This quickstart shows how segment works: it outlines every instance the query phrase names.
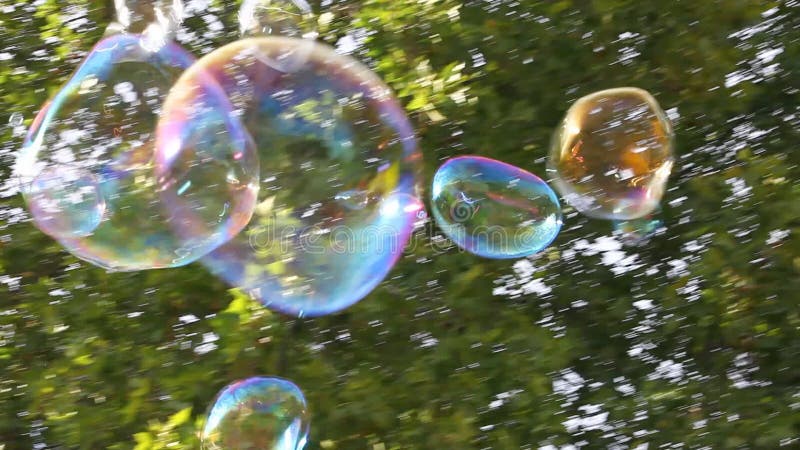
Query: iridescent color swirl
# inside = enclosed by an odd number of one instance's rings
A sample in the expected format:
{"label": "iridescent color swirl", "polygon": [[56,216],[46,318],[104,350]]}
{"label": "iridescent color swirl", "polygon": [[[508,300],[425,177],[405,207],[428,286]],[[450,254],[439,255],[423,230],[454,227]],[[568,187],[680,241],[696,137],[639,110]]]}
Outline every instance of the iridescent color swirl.
{"label": "iridescent color swirl", "polygon": [[[423,205],[416,199],[416,166],[420,156],[410,123],[389,88],[371,71],[353,59],[335,53],[331,47],[309,40],[280,37],[245,38],[208,54],[183,75],[172,92],[197,92],[209,77],[217,80],[233,103],[236,116],[243,118],[253,138],[260,158],[261,172],[260,194],[253,218],[243,233],[202,261],[217,275],[261,300],[267,306],[292,315],[321,315],[341,310],[365,296],[384,278],[402,252]],[[212,160],[193,157],[191,144],[168,150],[171,155],[187,161],[187,166],[213,164]],[[196,96],[187,95],[180,101],[166,100],[165,115],[173,116],[173,104],[187,110],[203,109]],[[190,142],[197,125],[188,119],[182,125],[175,124],[174,133],[185,135],[184,142]],[[166,149],[159,148],[159,160]]]}
{"label": "iridescent color swirl", "polygon": [[565,201],[589,217],[616,220],[636,219],[652,212],[660,202],[673,165],[673,136],[670,122],[654,98],[644,90],[633,88],[619,88],[597,92],[580,99],[570,108],[554,136],[548,163],[548,172]]}
{"label": "iridescent color swirl", "polygon": [[208,412],[205,425],[201,434],[202,449],[209,450],[255,449],[274,450],[300,450],[304,448],[309,430],[309,414],[303,393],[293,382],[279,378],[253,377],[229,385],[218,394]]}
{"label": "iridescent color swirl", "polygon": [[442,231],[459,246],[475,254],[488,258],[518,258],[536,253],[547,247],[558,235],[562,222],[560,206],[555,194],[546,183],[536,176],[514,166],[488,158],[473,156],[451,158],[436,171],[432,186],[432,214]]}
{"label": "iridescent color swirl", "polygon": [[31,128],[18,160],[17,168],[27,202],[37,225],[60,242],[68,251],[85,260],[107,269],[125,271],[180,266],[201,257],[239,231],[246,221],[237,205],[216,204],[217,194],[213,186],[205,186],[204,190],[186,194],[193,206],[202,205],[204,209],[184,210],[165,210],[160,200],[153,166],[154,129],[165,95],[176,79],[195,59],[175,43],[168,42],[154,50],[145,49],[142,35],[121,34],[102,39],[91,51],[72,77],[40,112]]}

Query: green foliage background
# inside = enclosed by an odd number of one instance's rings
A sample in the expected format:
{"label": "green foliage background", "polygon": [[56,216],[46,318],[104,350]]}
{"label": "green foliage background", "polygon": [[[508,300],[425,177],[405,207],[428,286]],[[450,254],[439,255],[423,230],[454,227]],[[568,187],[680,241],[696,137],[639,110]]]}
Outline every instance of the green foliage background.
{"label": "green foliage background", "polygon": [[[797,447],[800,439],[800,168],[800,8],[797,1],[718,0],[654,2],[645,0],[460,1],[450,0],[345,0],[314,8],[320,15],[321,40],[331,43],[355,30],[366,39],[356,56],[369,64],[396,90],[418,129],[426,163],[426,184],[443,159],[468,152],[501,159],[542,175],[551,132],[572,101],[597,89],[630,85],[650,90],[675,119],[679,160],[661,213],[667,229],[644,247],[623,250],[636,261],[609,266],[603,253],[580,250],[610,232],[608,222],[586,220],[567,210],[565,229],[550,249],[524,263],[482,260],[443,243],[432,223],[422,230],[388,279],[366,299],[338,316],[300,321],[271,313],[209,275],[199,264],[179,269],[112,275],[74,259],[27,221],[8,181],[22,135],[6,124],[12,113],[22,113],[28,126],[41,104],[56,91],[102,33],[112,14],[107,1],[0,0],[0,351],[0,449],[52,448],[111,449],[198,448],[196,434],[208,403],[227,382],[259,373],[291,378],[305,390],[313,412],[311,449],[524,449],[571,444],[591,448],[751,448]],[[215,0],[192,12],[185,29],[194,35],[186,46],[198,56],[235,38],[237,4]],[[215,333],[217,349],[201,355],[194,350]],[[224,32],[209,35],[209,13],[223,22]],[[608,414],[602,426],[590,425],[598,410]],[[178,318],[191,314],[200,320],[185,323]],[[763,52],[782,48],[772,61]]]}

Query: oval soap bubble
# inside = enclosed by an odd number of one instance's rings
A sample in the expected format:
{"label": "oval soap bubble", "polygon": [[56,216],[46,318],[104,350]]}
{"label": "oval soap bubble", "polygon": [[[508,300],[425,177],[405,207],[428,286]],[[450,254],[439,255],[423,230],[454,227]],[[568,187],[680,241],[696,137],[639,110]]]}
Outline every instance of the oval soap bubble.
{"label": "oval soap bubble", "polygon": [[670,122],[656,100],[646,91],[635,88],[619,88],[597,92],[579,99],[568,111],[554,137],[548,161],[548,172],[565,201],[589,217],[616,220],[636,219],[652,212],[660,202],[673,165],[673,135]]}
{"label": "oval soap bubble", "polygon": [[488,258],[518,258],[536,253],[547,247],[557,236],[562,223],[561,211],[557,197],[550,187],[537,176],[511,165],[488,158],[473,156],[465,156],[450,159],[437,170],[432,185],[432,215],[443,232],[460,247],[480,256]]}
{"label": "oval soap bubble", "polygon": [[[418,163],[420,155],[411,125],[390,89],[371,71],[351,57],[336,54],[331,47],[306,39],[270,36],[244,39],[222,47],[202,58],[178,80],[172,92],[197,91],[207,78],[214,78],[233,102],[235,114],[246,124],[258,153],[261,169],[258,198],[254,214],[247,228],[230,242],[202,260],[207,267],[230,284],[243,289],[269,307],[293,315],[317,316],[341,310],[363,298],[384,278],[402,252],[423,206],[416,196]],[[164,152],[184,159],[186,166],[213,164],[213,159],[192,157],[192,146],[160,147],[158,160],[165,159]],[[187,102],[166,101],[165,114],[172,117],[172,104],[191,111],[204,108],[197,96],[186,96]],[[188,120],[171,131],[189,143],[198,132],[194,122]]]}
{"label": "oval soap bubble", "polygon": [[219,392],[209,410],[201,435],[202,449],[209,450],[253,449],[278,450],[302,450],[305,446],[309,428],[309,414],[305,398],[301,390],[293,383],[287,380],[271,377],[252,377],[229,385]]}
{"label": "oval soap bubble", "polygon": [[[237,212],[235,206],[216,202],[211,189],[196,193],[192,200],[204,207],[202,214],[190,216],[163,208],[160,198],[153,161],[156,123],[166,94],[182,72],[195,61],[190,54],[169,40],[155,50],[143,47],[144,37],[136,34],[119,34],[100,40],[69,80],[36,117],[18,159],[17,170],[22,182],[22,190],[37,224],[72,253],[82,259],[111,270],[126,271],[179,266],[194,261],[225,241],[235,230],[230,229],[230,214]],[[75,227],[75,232],[57,230],[59,226]],[[190,230],[180,224],[187,222],[194,227]],[[66,177],[59,174],[67,168]],[[77,179],[69,173],[80,173]]]}

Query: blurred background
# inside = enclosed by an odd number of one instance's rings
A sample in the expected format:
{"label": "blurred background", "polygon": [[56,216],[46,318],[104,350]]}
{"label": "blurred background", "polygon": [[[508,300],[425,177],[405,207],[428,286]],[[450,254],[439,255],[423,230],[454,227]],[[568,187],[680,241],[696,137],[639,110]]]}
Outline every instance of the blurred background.
{"label": "blurred background", "polygon": [[[369,65],[394,89],[416,127],[424,157],[426,187],[437,167],[449,157],[471,153],[499,159],[545,177],[545,160],[554,128],[574,100],[600,89],[631,85],[651,91],[674,122],[677,161],[659,217],[664,223],[646,243],[627,247],[610,222],[586,219],[565,205],[565,224],[554,245],[534,257],[508,261],[484,260],[453,247],[431,221],[417,231],[403,258],[374,293],[342,313],[316,319],[296,319],[271,312],[209,275],[201,265],[136,273],[110,273],[75,259],[32,225],[11,173],[15,156],[39,107],[64,83],[113,18],[112,1],[0,0],[0,449],[125,449],[198,448],[197,432],[215,392],[233,380],[259,374],[287,377],[303,388],[313,414],[308,449],[396,449],[755,448],[800,447],[800,150],[800,1],[717,0],[656,2],[641,0],[417,0],[313,1],[321,40]],[[176,39],[198,57],[237,38],[237,1],[187,0],[187,18]]]}

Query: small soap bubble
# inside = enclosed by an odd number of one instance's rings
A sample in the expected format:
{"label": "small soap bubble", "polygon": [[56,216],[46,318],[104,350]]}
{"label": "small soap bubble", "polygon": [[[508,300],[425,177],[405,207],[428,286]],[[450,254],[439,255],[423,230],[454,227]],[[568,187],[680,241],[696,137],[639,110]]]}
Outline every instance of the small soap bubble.
{"label": "small soap bubble", "polygon": [[97,180],[90,172],[66,165],[57,167],[50,167],[41,172],[33,181],[28,192],[28,205],[34,221],[43,232],[55,238],[75,238],[89,236],[100,223],[105,209],[105,202],[99,191]]}
{"label": "small soap bubble", "polygon": [[631,247],[641,246],[647,244],[657,233],[664,225],[662,221],[655,214],[649,214],[641,218],[614,222],[614,233],[624,245]]}
{"label": "small soap bubble", "polygon": [[532,174],[514,166],[488,158],[473,156],[465,156],[450,159],[437,170],[432,185],[432,213],[437,224],[447,236],[463,249],[487,258],[518,258],[536,253],[547,247],[559,233],[562,223],[561,209],[556,195],[544,181]]}
{"label": "small soap bubble", "polygon": [[[247,192],[257,192],[253,217],[242,233],[202,260],[213,273],[253,296],[268,307],[292,315],[318,316],[341,310],[364,298],[387,275],[406,245],[423,204],[416,197],[420,155],[411,125],[398,101],[378,76],[350,57],[336,54],[331,47],[306,39],[269,36],[243,39],[220,48],[202,58],[178,80],[165,104],[164,116],[180,118],[176,111],[201,111],[172,123],[169,135],[182,137],[173,144],[161,139],[156,159],[162,179],[186,179],[173,173],[175,168],[192,167],[204,173],[201,188],[226,183],[227,173],[213,168],[232,164],[218,159],[226,153],[198,152],[195,143],[222,135],[212,130],[224,129],[222,116],[214,127],[198,126],[206,108],[206,96],[188,95],[179,100],[172,98],[184,92],[200,92],[207,79],[216,79],[249,131],[260,162],[260,181]],[[176,181],[165,188],[176,193],[169,198],[170,208],[192,210],[182,205],[182,197],[195,188]],[[283,55],[304,55],[288,64]]]}
{"label": "small soap bubble", "polygon": [[244,0],[239,12],[240,33],[244,36],[264,36],[268,35],[312,39],[316,38],[316,18],[309,4],[304,0]]}
{"label": "small soap bubble", "polygon": [[554,137],[548,161],[548,172],[564,200],[586,216],[603,219],[624,220],[639,218],[652,212],[660,202],[673,165],[673,136],[671,124],[656,100],[646,91],[635,88],[619,88],[597,92],[580,99],[569,109]]}
{"label": "small soap bubble", "polygon": [[[204,204],[203,213],[169,210],[161,201],[154,165],[155,128],[163,99],[180,74],[194,62],[194,57],[170,40],[154,52],[142,47],[140,34],[116,34],[98,42],[66,84],[36,116],[19,155],[17,165],[22,191],[38,225],[76,256],[109,270],[126,271],[179,266],[196,260],[229,238],[232,232],[227,227],[231,221],[219,222],[216,216],[203,221],[204,213],[211,210],[217,213],[223,206],[215,204],[215,189],[207,185],[193,194],[193,205]],[[64,179],[60,172],[64,166],[75,167],[80,176]],[[102,209],[102,214],[90,213]]]}
{"label": "small soap bubble", "polygon": [[202,449],[209,450],[253,449],[278,450],[302,450],[305,446],[310,425],[310,416],[303,393],[295,384],[287,380],[271,377],[253,377],[228,385],[217,395],[209,410],[201,436]]}

